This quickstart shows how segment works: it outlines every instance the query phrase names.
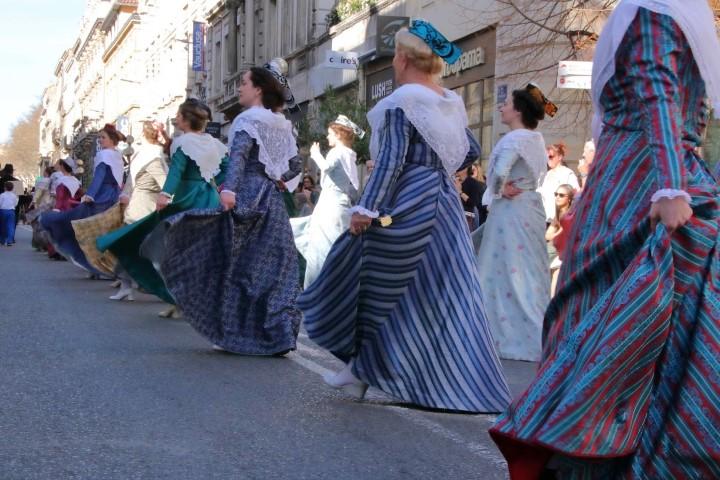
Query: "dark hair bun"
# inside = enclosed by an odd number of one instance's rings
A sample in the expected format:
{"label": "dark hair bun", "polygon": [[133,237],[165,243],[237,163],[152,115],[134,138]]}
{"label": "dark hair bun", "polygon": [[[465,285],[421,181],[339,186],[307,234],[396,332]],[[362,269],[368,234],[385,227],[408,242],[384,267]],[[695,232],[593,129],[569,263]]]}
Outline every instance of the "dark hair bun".
{"label": "dark hair bun", "polygon": [[269,70],[259,67],[252,67],[250,70],[250,79],[254,87],[262,89],[262,102],[264,107],[273,111],[281,110],[285,105],[285,92],[283,86]]}
{"label": "dark hair bun", "polygon": [[531,130],[537,128],[539,121],[545,119],[545,106],[541,101],[525,89],[515,90],[512,92],[513,102],[513,106],[515,110],[521,113],[523,125]]}

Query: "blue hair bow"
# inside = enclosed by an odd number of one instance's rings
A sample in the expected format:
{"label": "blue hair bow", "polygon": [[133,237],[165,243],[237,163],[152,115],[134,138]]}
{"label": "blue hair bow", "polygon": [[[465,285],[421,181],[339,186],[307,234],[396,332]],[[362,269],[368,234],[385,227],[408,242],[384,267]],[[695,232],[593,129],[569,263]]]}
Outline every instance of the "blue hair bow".
{"label": "blue hair bow", "polygon": [[447,40],[445,36],[440,33],[433,25],[426,21],[422,20],[413,20],[408,31],[421,39],[430,47],[433,52],[449,64],[453,64],[458,60],[462,53],[462,51],[458,46]]}

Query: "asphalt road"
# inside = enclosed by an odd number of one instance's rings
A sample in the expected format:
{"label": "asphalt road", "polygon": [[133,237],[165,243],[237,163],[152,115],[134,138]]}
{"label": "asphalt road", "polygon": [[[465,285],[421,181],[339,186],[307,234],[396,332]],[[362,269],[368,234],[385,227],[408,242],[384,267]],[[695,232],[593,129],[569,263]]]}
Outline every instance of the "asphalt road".
{"label": "asphalt road", "polygon": [[[437,479],[507,479],[503,459],[486,433],[495,416],[440,413],[409,408],[371,389],[368,401],[356,402],[325,386],[319,374],[340,365],[301,334],[299,350],[282,359],[235,356],[216,352],[183,321],[157,318],[162,303],[142,294],[135,302],[111,302],[107,297],[113,293],[109,282],[85,280],[83,272],[68,262],[55,262],[30,248],[30,232],[20,226],[17,245],[0,249],[0,480],[65,479]],[[506,372],[516,394],[529,382],[535,366],[519,362],[506,362]]]}

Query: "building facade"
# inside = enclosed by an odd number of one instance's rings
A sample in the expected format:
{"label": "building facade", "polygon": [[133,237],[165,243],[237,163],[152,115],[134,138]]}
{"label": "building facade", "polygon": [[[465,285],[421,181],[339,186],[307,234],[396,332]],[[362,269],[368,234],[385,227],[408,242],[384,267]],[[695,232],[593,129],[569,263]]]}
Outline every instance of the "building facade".
{"label": "building facade", "polygon": [[[464,50],[461,59],[442,73],[444,86],[458,93],[465,101],[470,129],[481,143],[483,161],[488,158],[493,145],[505,133],[497,109],[513,91],[533,81],[561,108],[557,116],[540,124],[547,143],[563,140],[570,146],[566,162],[576,167],[584,143],[590,136],[591,103],[588,90],[558,88],[558,62],[566,60],[591,61],[595,39],[616,0],[592,0],[575,9],[574,3],[480,0],[382,0],[359,2],[344,0],[89,0],[75,43],[64,52],[56,65],[54,82],[44,91],[40,136],[41,155],[46,163],[69,154],[88,162],[94,153],[94,132],[105,123],[115,123],[125,134],[138,135],[143,119],[160,120],[170,128],[178,106],[186,97],[196,97],[210,104],[215,124],[222,138],[240,109],[235,89],[242,74],[251,67],[281,56],[288,63],[288,78],[303,118],[317,131],[323,131],[317,113],[328,87],[370,108],[396,87],[391,65],[393,32],[413,18],[427,19]],[[330,52],[354,52],[358,57],[358,68],[345,69],[329,68],[325,61]],[[546,10],[554,5],[565,10]],[[720,142],[711,143],[713,153]],[[552,22],[544,28],[537,25]]]}
{"label": "building facade", "polygon": [[206,73],[191,69],[193,22],[202,22],[218,0],[89,0],[74,44],[63,53],[56,66],[54,82],[45,90],[42,101],[43,109],[40,124],[40,146],[41,166],[69,156],[76,158],[84,171],[83,180],[88,182],[97,145],[96,133],[106,123],[112,123],[126,135],[136,136],[142,133],[142,121],[151,119],[164,122],[169,132],[179,104],[188,96],[204,97]]}

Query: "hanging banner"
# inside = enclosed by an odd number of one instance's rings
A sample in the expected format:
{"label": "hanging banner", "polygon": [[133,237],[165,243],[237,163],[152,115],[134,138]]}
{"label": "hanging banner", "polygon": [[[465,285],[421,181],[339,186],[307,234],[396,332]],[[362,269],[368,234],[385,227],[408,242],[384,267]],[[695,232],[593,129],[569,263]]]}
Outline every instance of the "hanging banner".
{"label": "hanging banner", "polygon": [[201,22],[193,22],[192,56],[192,71],[205,71],[204,39],[205,31],[205,24]]}
{"label": "hanging banner", "polygon": [[326,60],[324,66],[328,68],[346,69],[350,69],[354,70],[358,68],[359,62],[359,54],[356,52],[326,51]]}

